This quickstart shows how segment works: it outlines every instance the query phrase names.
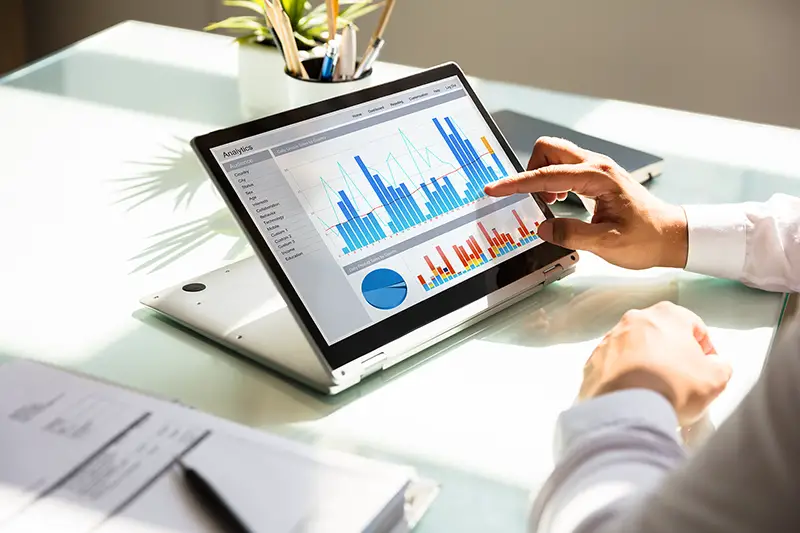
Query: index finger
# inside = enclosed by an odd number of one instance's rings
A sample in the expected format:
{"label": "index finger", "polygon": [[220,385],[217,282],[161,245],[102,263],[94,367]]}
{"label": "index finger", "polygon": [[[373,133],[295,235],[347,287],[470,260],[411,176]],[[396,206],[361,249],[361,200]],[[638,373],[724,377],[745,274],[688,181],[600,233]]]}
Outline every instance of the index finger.
{"label": "index finger", "polygon": [[578,164],[558,164],[544,167],[502,179],[487,185],[484,192],[491,196],[506,196],[519,193],[562,193],[571,191],[589,197],[594,198],[605,192],[612,190],[614,183],[612,179],[587,163]]}
{"label": "index finger", "polygon": [[533,170],[547,166],[559,164],[577,164],[586,161],[587,152],[570,141],[562,138],[550,137],[539,137],[535,143],[527,167],[528,171]]}

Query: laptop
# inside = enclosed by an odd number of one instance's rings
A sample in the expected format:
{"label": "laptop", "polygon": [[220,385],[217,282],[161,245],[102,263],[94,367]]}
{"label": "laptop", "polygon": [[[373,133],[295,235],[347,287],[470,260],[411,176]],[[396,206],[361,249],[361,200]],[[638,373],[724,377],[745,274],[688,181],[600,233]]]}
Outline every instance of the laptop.
{"label": "laptop", "polygon": [[537,196],[524,194],[494,199],[483,194],[484,185],[523,170],[521,164],[456,64],[450,63],[398,80],[197,137],[191,144],[252,246],[256,257],[220,268],[141,299],[143,304],[208,338],[327,394],[338,393],[542,289],[572,272],[579,258],[576,252],[541,241],[536,228],[553,213]]}

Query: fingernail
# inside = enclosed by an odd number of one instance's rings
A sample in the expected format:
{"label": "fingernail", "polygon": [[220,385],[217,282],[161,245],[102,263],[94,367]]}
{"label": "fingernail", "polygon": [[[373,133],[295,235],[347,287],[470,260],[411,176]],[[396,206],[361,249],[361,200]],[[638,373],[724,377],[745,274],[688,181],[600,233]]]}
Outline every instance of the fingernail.
{"label": "fingernail", "polygon": [[546,241],[551,242],[553,237],[553,231],[552,224],[549,223],[549,221],[544,221],[539,227],[537,233],[540,238]]}

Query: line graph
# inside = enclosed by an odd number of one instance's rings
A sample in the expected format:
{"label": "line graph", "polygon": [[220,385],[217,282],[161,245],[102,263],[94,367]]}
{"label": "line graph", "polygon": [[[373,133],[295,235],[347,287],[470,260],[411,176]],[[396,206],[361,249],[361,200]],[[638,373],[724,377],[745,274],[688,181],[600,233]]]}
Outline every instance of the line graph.
{"label": "line graph", "polygon": [[331,250],[341,258],[413,230],[409,235],[415,235],[425,225],[438,224],[437,220],[480,201],[491,202],[482,191],[486,185],[507,176],[513,166],[502,151],[497,153],[492,145],[496,142],[487,130],[479,114],[463,105],[437,106],[436,116],[415,114],[329,140],[310,151],[298,150],[281,156],[281,167]]}

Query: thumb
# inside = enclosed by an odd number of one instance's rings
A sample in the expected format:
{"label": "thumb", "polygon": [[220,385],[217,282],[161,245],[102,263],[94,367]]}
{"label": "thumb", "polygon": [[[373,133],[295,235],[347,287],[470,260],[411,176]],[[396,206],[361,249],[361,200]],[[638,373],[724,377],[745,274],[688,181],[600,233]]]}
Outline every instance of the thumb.
{"label": "thumb", "polygon": [[567,218],[553,218],[542,222],[538,229],[538,236],[546,241],[568,249],[589,251],[594,252],[601,247],[601,238],[608,234],[612,226],[606,223],[592,224],[575,219]]}

